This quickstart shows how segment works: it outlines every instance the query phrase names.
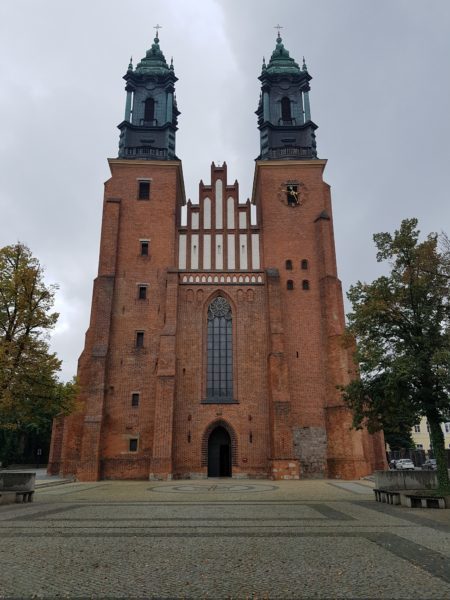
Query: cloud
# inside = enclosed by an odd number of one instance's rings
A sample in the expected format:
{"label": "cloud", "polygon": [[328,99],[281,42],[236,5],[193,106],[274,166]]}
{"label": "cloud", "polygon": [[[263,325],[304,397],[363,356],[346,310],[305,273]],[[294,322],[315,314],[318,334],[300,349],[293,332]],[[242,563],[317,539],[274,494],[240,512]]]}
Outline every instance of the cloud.
{"label": "cloud", "polygon": [[227,161],[230,180],[239,179],[242,202],[251,194],[254,160],[259,152],[259,134],[254,113],[257,106],[262,55],[269,57],[275,45],[275,25],[280,21],[285,45],[297,61],[305,54],[312,79],[312,116],[319,126],[317,134],[319,156],[330,159],[324,176],[332,186],[338,267],[345,288],[357,279],[372,279],[379,271],[371,238],[373,231],[393,230],[403,217],[418,216],[422,231],[449,229],[450,211],[447,188],[450,127],[450,83],[447,76],[450,47],[450,4],[441,0],[426,5],[416,0],[380,0],[374,3],[357,0],[273,3],[266,0],[151,0],[104,0],[71,2],[23,0],[0,4],[0,110],[3,118],[0,146],[0,244],[24,241],[46,267],[47,281],[60,283],[57,306],[61,316],[52,344],[64,362],[63,378],[68,379],[74,374],[88,324],[93,280],[97,270],[103,186],[109,174],[106,158],[117,156],[118,132],[115,126],[122,120],[125,100],[123,76],[131,53],[136,63],[151,45],[156,23],[161,23],[161,47],[167,58],[174,57],[180,115],[176,152],[183,161],[187,195],[197,201],[198,180],[208,181],[211,160]]}

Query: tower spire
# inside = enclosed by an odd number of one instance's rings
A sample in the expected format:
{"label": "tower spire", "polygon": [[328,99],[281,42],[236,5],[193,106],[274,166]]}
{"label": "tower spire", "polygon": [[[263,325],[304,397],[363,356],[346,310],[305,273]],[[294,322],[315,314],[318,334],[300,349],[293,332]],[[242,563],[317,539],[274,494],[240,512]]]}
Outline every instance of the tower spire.
{"label": "tower spire", "polygon": [[308,72],[304,56],[302,67],[292,58],[282,42],[281,33],[282,25],[276,25],[277,33],[276,45],[267,64],[263,61],[262,71],[259,79],[261,83],[261,97],[257,111],[261,148],[260,159],[270,159],[293,160],[317,158],[315,135],[316,126],[311,120],[309,94],[311,77]]}
{"label": "tower spire", "polygon": [[168,64],[159,44],[159,31],[161,27],[158,23],[154,28],[156,32],[154,43],[134,69],[131,60],[124,78],[127,83],[125,88],[127,93],[124,121],[118,126],[121,131],[119,145],[119,157],[129,159],[170,160],[176,159],[175,150],[175,136],[177,129],[177,118],[179,114],[175,99],[175,83],[177,79],[174,72],[173,60]]}

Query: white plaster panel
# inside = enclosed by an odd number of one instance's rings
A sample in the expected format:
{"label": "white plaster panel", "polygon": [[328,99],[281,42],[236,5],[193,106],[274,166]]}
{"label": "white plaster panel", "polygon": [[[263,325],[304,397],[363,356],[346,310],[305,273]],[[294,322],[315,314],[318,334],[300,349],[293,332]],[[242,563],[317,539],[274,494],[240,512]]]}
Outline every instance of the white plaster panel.
{"label": "white plaster panel", "polygon": [[219,229],[223,227],[222,209],[223,203],[223,187],[222,180],[219,179],[216,181],[215,192],[216,218],[215,227]]}
{"label": "white plaster panel", "polygon": [[227,225],[228,229],[234,229],[234,200],[232,197],[228,197],[227,202]]}
{"label": "white plaster panel", "polygon": [[199,229],[199,213],[196,211],[192,211],[191,214],[191,227],[196,230]]}
{"label": "white plaster panel", "polygon": [[240,263],[239,268],[242,269],[247,269],[248,267],[247,252],[247,235],[245,234],[240,234],[239,237],[239,252],[240,258],[239,256]]}
{"label": "white plaster panel", "polygon": [[221,234],[216,234],[215,239],[216,243],[216,247],[215,268],[218,269],[223,269],[223,235]]}
{"label": "white plaster panel", "polygon": [[193,234],[191,237],[191,268],[194,269],[198,269],[199,261],[199,238],[198,234]]}
{"label": "white plaster panel", "polygon": [[259,234],[256,233],[251,235],[251,240],[252,262],[252,268],[255,269],[260,269],[260,264],[259,241]]}
{"label": "white plaster panel", "polygon": [[179,269],[186,269],[186,235],[182,234],[179,237]]}
{"label": "white plaster panel", "polygon": [[203,239],[203,269],[210,269],[211,267],[211,235],[209,234],[204,234]]}
{"label": "white plaster panel", "polygon": [[246,229],[247,225],[246,211],[240,211],[239,214],[239,228],[242,229]]}
{"label": "white plaster panel", "polygon": [[204,218],[203,216],[204,225],[204,229],[210,229],[211,227],[211,201],[209,198],[205,198],[203,202]]}
{"label": "white plaster panel", "polygon": [[228,263],[227,268],[230,269],[235,269],[235,235],[233,234],[228,234],[228,244],[227,253]]}

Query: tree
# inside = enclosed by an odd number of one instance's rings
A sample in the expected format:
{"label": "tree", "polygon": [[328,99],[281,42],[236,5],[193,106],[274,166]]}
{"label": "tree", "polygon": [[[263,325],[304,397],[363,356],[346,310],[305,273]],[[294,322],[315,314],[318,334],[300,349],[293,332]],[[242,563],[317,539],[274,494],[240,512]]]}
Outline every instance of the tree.
{"label": "tree", "polygon": [[17,244],[0,249],[0,440],[0,459],[7,460],[14,452],[14,447],[20,435],[28,431],[49,431],[53,417],[60,412],[66,413],[71,410],[76,389],[73,383],[63,384],[58,379],[61,363],[55,354],[49,351],[48,341],[49,333],[57,322],[58,314],[53,309],[56,286],[46,286],[43,280],[43,270],[38,261],[24,244]]}
{"label": "tree", "polygon": [[450,307],[449,295],[450,275],[450,249],[445,235],[431,234],[420,243],[417,218],[402,221],[400,229],[393,233],[377,233],[373,238],[377,248],[377,262],[390,261],[390,273],[369,283],[357,282],[348,293],[353,309],[349,315],[348,338],[356,338],[356,356],[360,369],[360,377],[352,381],[344,390],[344,398],[353,411],[355,428],[366,425],[371,432],[386,428],[392,433],[409,429],[425,415],[429,424],[431,442],[436,460],[439,489],[450,493],[450,485],[446,461],[444,436],[441,424],[450,418]]}

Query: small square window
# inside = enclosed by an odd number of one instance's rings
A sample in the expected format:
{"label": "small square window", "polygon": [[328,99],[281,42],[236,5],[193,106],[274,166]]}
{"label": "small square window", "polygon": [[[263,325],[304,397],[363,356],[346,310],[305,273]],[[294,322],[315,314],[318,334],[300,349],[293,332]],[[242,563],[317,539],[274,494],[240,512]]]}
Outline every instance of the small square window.
{"label": "small square window", "polygon": [[147,286],[145,285],[139,285],[138,288],[138,299],[143,300],[145,300],[147,297]]}
{"label": "small square window", "polygon": [[302,283],[302,289],[305,290],[309,290],[310,288],[309,281],[307,280],[303,280]]}
{"label": "small square window", "polygon": [[448,433],[450,432],[450,423],[445,423],[445,432]]}
{"label": "small square window", "polygon": [[294,288],[294,282],[292,280],[288,280],[287,283],[286,288],[287,286],[287,290],[293,290]]}
{"label": "small square window", "polygon": [[301,262],[301,269],[303,270],[307,270],[308,268],[308,260],[304,259]]}
{"label": "small square window", "polygon": [[136,332],[136,347],[138,348],[142,348],[144,345],[144,332],[140,331],[138,332]]}
{"label": "small square window", "polygon": [[420,425],[415,425],[414,427],[414,431],[417,433],[420,433]]}
{"label": "small square window", "polygon": [[129,451],[132,452],[137,452],[138,448],[138,438],[132,438],[130,439],[129,440]]}
{"label": "small square window", "polygon": [[286,260],[285,262],[285,266],[286,270],[292,270],[292,260]]}
{"label": "small square window", "polygon": [[132,393],[131,401],[131,405],[132,407],[136,407],[139,406],[140,396],[140,394],[136,392]]}
{"label": "small square window", "polygon": [[149,241],[141,240],[140,244],[141,248],[141,256],[148,256],[149,254]]}
{"label": "small square window", "polygon": [[138,198],[140,200],[146,200],[150,198],[150,182],[148,181],[139,181]]}

